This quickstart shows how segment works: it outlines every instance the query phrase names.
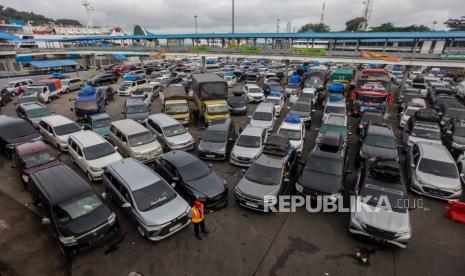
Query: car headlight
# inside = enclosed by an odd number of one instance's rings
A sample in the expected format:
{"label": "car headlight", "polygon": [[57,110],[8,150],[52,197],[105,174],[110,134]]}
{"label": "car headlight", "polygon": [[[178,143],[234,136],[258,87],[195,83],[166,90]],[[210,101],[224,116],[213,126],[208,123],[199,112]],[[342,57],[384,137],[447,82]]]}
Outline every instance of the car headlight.
{"label": "car headlight", "polygon": [[28,181],[28,175],[23,174],[22,177],[23,181],[27,183]]}
{"label": "car headlight", "polygon": [[301,193],[303,192],[303,186],[297,182],[296,181],[295,186],[297,191]]}
{"label": "car headlight", "polygon": [[206,201],[207,197],[208,196],[204,196],[206,195],[194,193],[194,195],[196,198],[197,199],[201,201]]}
{"label": "car headlight", "polygon": [[115,223],[116,219],[116,217],[115,213],[111,212],[113,213],[107,218],[107,223],[111,225]]}
{"label": "car headlight", "polygon": [[362,129],[363,128],[363,124],[360,123],[358,127],[360,128],[358,129]]}
{"label": "car headlight", "polygon": [[168,141],[167,143],[170,147],[174,147],[178,145],[177,144],[173,142]]}
{"label": "car headlight", "polygon": [[8,149],[14,149],[15,147],[15,145],[13,144],[7,144],[5,147]]}
{"label": "car headlight", "polygon": [[362,228],[365,228],[365,224],[366,225],[364,221],[361,219],[355,214],[353,217],[353,220],[359,224]]}
{"label": "car headlight", "polygon": [[423,179],[419,176],[417,174],[416,179],[416,181],[420,184],[424,184],[424,183]]}
{"label": "car headlight", "polygon": [[90,167],[90,170],[93,172],[99,172],[103,171],[103,169],[99,167]]}
{"label": "car headlight", "polygon": [[77,240],[76,240],[75,236],[70,236],[66,237],[60,236],[59,237],[60,242],[64,244],[65,245],[70,245],[77,244]]}

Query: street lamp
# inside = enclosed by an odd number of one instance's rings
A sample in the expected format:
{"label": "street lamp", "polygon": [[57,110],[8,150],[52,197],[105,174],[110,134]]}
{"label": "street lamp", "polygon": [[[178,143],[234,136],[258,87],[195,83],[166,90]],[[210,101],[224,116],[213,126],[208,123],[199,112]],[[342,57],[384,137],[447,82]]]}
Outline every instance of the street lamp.
{"label": "street lamp", "polygon": [[196,35],[198,33],[197,26],[197,15],[194,15],[195,25],[195,29]]}

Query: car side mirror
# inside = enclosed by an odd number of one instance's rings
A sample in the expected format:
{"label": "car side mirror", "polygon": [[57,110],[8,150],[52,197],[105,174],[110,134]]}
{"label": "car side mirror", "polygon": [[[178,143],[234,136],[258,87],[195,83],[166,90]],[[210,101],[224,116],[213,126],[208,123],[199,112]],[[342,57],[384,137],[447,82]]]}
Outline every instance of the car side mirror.
{"label": "car side mirror", "polygon": [[290,179],[286,177],[285,179],[284,177],[284,182],[287,183],[291,182],[290,181]]}
{"label": "car side mirror", "polygon": [[128,202],[125,203],[120,206],[123,208],[131,208],[131,204]]}
{"label": "car side mirror", "polygon": [[410,166],[411,168],[415,168],[415,164],[413,163],[411,163]]}
{"label": "car side mirror", "polygon": [[171,186],[174,190],[176,187],[176,182],[172,182],[171,185]]}
{"label": "car side mirror", "polygon": [[41,223],[45,225],[47,225],[51,223],[51,220],[49,218],[45,217],[43,219],[42,217]]}

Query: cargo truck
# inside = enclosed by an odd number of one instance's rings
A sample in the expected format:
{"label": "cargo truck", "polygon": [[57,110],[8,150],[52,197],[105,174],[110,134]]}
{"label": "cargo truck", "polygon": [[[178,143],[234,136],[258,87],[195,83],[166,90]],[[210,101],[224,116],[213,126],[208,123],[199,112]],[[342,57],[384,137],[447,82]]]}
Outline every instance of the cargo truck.
{"label": "cargo truck", "polygon": [[225,80],[214,74],[192,74],[192,86],[195,105],[197,109],[199,118],[196,119],[203,121],[207,125],[215,120],[226,119],[230,117],[227,100],[228,96],[228,88],[227,83]]}
{"label": "cargo truck", "polygon": [[187,99],[187,95],[183,86],[175,85],[170,85],[164,89],[164,99],[162,105],[162,112],[177,120],[182,124],[188,124],[191,122],[190,113],[189,107]]}

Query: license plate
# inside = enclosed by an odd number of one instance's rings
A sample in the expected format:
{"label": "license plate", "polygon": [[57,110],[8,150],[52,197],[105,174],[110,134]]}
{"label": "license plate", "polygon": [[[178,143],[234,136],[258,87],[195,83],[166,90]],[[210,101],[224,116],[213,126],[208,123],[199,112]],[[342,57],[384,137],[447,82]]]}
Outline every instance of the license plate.
{"label": "license plate", "polygon": [[258,204],[250,202],[245,202],[245,205],[250,207],[257,208],[258,208]]}
{"label": "license plate", "polygon": [[209,154],[205,156],[207,157],[205,158],[213,158],[216,156]]}
{"label": "license plate", "polygon": [[172,232],[181,227],[183,225],[180,223],[174,226],[169,229],[169,232]]}

